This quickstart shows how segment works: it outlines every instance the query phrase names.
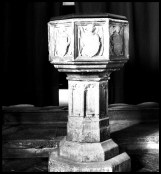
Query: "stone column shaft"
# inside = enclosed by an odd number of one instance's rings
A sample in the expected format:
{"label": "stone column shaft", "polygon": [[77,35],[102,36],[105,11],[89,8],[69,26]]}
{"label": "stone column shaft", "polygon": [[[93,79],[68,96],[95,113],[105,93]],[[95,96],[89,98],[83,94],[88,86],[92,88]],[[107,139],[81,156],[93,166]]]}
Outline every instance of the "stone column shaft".
{"label": "stone column shaft", "polygon": [[69,113],[68,117],[67,136],[67,140],[79,142],[100,142],[108,139],[110,135],[109,123],[108,110],[108,80],[97,81],[93,80],[88,81],[82,80],[84,81],[69,80],[68,82],[69,98]]}

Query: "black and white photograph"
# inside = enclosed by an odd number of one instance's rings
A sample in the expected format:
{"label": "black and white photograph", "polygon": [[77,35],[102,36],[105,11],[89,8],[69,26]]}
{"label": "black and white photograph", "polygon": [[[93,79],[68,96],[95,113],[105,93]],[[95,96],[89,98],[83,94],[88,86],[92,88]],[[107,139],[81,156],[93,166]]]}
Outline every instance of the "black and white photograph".
{"label": "black and white photograph", "polygon": [[30,1],[7,1],[2,3],[2,11],[2,96],[2,172],[159,172],[159,87],[159,2],[94,2]]}

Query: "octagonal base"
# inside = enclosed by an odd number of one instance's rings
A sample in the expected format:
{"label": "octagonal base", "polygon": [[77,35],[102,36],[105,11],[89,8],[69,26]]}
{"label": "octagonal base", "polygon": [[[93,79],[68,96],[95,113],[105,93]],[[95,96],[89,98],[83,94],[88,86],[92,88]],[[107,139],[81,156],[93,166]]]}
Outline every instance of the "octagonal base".
{"label": "octagonal base", "polygon": [[95,162],[81,163],[72,161],[61,157],[56,153],[52,152],[49,158],[48,171],[51,172],[130,172],[131,166],[131,161],[129,156],[125,153],[118,155],[117,156],[105,161],[101,162]]}
{"label": "octagonal base", "polygon": [[66,137],[64,137],[64,139],[60,142],[59,155],[64,158],[78,162],[91,162],[104,161],[109,159],[119,154],[119,149],[117,144],[111,139],[109,139],[103,142],[99,143],[83,143],[68,141],[67,142]]}

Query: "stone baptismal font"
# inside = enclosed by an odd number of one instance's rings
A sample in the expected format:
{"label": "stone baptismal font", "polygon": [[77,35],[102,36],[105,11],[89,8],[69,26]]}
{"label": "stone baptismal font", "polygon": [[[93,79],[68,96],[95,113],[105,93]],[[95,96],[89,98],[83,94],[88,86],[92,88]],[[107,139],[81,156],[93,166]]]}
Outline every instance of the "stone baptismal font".
{"label": "stone baptismal font", "polygon": [[126,17],[106,13],[108,14],[88,15],[69,15],[53,18],[48,22],[48,32],[49,60],[59,72],[64,72],[67,74],[69,99],[68,100],[68,112],[67,135],[61,140],[58,148],[49,155],[48,170],[50,172],[129,172],[131,169],[131,162],[130,158],[126,152],[119,153],[119,147],[110,137],[110,129],[108,111],[108,81],[112,72],[121,69],[129,58],[129,25]]}

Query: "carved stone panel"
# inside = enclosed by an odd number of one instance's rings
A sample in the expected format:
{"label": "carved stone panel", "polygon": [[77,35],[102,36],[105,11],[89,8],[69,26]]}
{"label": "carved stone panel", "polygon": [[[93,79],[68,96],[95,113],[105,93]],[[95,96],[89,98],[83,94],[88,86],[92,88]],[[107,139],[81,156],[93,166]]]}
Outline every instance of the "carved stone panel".
{"label": "carved stone panel", "polygon": [[79,81],[69,81],[69,116],[79,116],[88,118],[93,117],[97,119],[99,119],[99,82],[95,82]]}
{"label": "carved stone panel", "polygon": [[127,20],[120,20],[108,18],[91,18],[87,19],[85,18],[83,19],[69,19],[57,21],[52,21],[48,23],[48,33],[49,55],[49,59],[52,63],[61,62],[70,62],[89,61],[89,62],[96,61],[104,62],[112,59],[114,60],[129,59],[128,49],[129,51],[129,26]]}
{"label": "carved stone panel", "polygon": [[67,24],[49,24],[49,49],[50,61],[52,61],[52,58],[57,59],[55,58],[64,59],[64,61],[65,61],[74,57],[74,35],[73,28],[71,24],[65,23]]}
{"label": "carved stone panel", "polygon": [[104,81],[100,83],[100,103],[99,101],[100,107],[100,118],[102,118],[107,117],[108,113],[108,82],[106,81]]}
{"label": "carved stone panel", "polygon": [[95,93],[96,87],[95,89],[95,84],[90,84],[86,85],[85,83],[84,97],[84,101],[85,101],[84,105],[85,115],[83,116],[88,117],[95,116],[95,111],[96,101],[97,103]]}
{"label": "carved stone panel", "polygon": [[94,81],[69,81],[69,116],[75,116],[92,119],[98,120],[101,118],[109,117],[108,116],[108,81],[92,82]]}
{"label": "carved stone panel", "polygon": [[77,36],[75,42],[76,43],[75,46],[76,48],[75,57],[79,59],[84,58],[88,59],[89,58],[99,58],[97,59],[101,58],[103,59],[106,57],[107,60],[107,51],[104,49],[107,49],[107,43],[106,41],[107,37],[105,38],[107,30],[107,25],[106,21],[83,21],[81,22],[75,22],[75,26],[76,30],[75,29]]}
{"label": "carved stone panel", "polygon": [[110,36],[109,41],[110,45],[109,50],[110,59],[129,58],[127,57],[129,57],[128,52],[128,37],[129,33],[128,30],[128,26],[127,22],[110,21],[109,24],[109,34]]}
{"label": "carved stone panel", "polygon": [[92,56],[100,55],[101,57],[103,50],[103,39],[102,35],[103,35],[102,27],[99,27],[93,24],[89,24],[86,26],[79,26],[78,29],[78,55],[81,56],[94,57]]}
{"label": "carved stone panel", "polygon": [[83,106],[84,108],[83,99],[84,89],[82,87],[81,83],[77,81],[69,81],[69,100],[68,98],[69,102],[69,116],[78,116],[83,117],[84,115],[84,110]]}

